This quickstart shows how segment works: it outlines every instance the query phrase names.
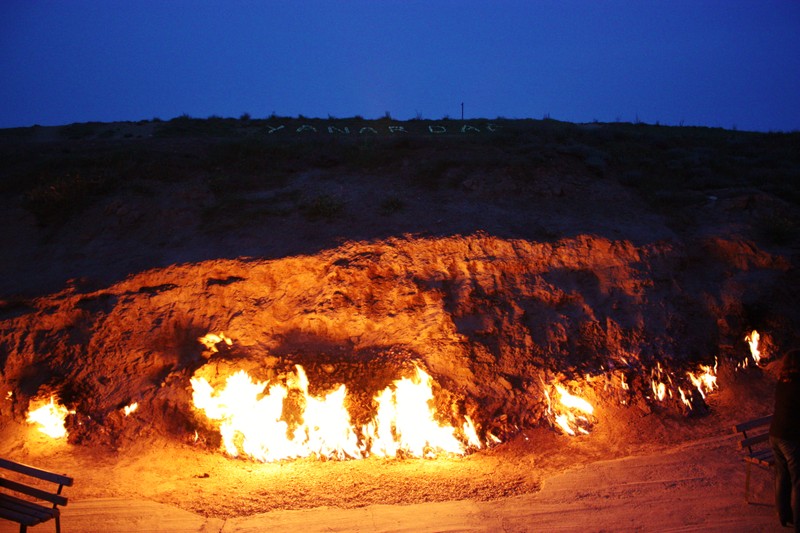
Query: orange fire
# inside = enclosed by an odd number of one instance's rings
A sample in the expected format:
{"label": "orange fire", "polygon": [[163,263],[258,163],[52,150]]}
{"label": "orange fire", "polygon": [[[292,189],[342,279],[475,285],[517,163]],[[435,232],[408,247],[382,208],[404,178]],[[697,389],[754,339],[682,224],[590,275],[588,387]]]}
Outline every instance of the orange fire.
{"label": "orange fire", "polygon": [[673,397],[672,388],[672,376],[665,370],[661,366],[658,362],[656,368],[651,371],[651,385],[654,396],[658,401],[663,401],[668,395],[671,399]]}
{"label": "orange fire", "polygon": [[67,431],[65,425],[66,416],[75,412],[69,410],[64,406],[56,402],[53,395],[47,400],[34,400],[30,405],[26,420],[32,424],[38,424],[41,432],[55,439],[59,439],[67,436]]}
{"label": "orange fire", "polygon": [[[442,452],[460,454],[466,452],[466,447],[458,438],[454,427],[441,424],[435,420],[435,412],[430,406],[433,400],[432,385],[433,379],[417,366],[414,378],[403,378],[394,382],[394,387],[388,387],[375,397],[378,407],[376,418],[362,429],[369,447],[364,452],[383,457],[393,457],[400,453],[418,457],[432,456]],[[470,444],[481,447],[472,420],[466,417],[462,430]]]}
{"label": "orange fire", "polygon": [[220,343],[224,343],[228,346],[232,346],[232,339],[227,337],[222,333],[216,334],[210,333],[198,339],[199,342],[205,346],[207,350],[211,353],[218,353],[217,345]]}
{"label": "orange fire", "polygon": [[545,393],[549,408],[554,417],[555,424],[565,433],[571,436],[577,435],[577,433],[588,434],[593,421],[593,416],[594,408],[587,400],[569,393],[564,387],[556,383],[554,387],[559,394],[559,404],[554,406],[551,401],[547,388],[545,388]]}
{"label": "orange fire", "polygon": [[761,352],[759,348],[760,334],[755,329],[750,334],[746,336],[744,340],[748,343],[753,361],[754,361],[757,366],[762,358]]}
{"label": "orange fire", "polygon": [[709,365],[699,365],[699,371],[695,373],[689,372],[687,373],[692,383],[701,395],[703,399],[706,399],[706,394],[718,388],[716,373],[718,365],[716,359],[713,368]]}
{"label": "orange fire", "polygon": [[[651,372],[651,386],[655,400],[661,402],[668,398],[674,398],[673,389],[677,390],[677,394],[682,404],[691,409],[693,407],[691,399],[691,389],[685,389],[681,386],[676,387],[675,383],[683,381],[675,378],[673,373],[668,371],[658,364]],[[715,358],[714,366],[700,364],[695,372],[687,371],[686,375],[693,386],[705,401],[707,394],[719,388],[717,382],[717,375],[718,362]]]}
{"label": "orange fire", "polygon": [[[417,366],[414,377],[399,379],[374,397],[378,408],[375,417],[357,432],[345,407],[347,392],[345,384],[319,398],[308,393],[308,379],[302,366],[296,365],[296,372],[285,385],[254,381],[244,370],[228,377],[223,388],[217,392],[204,378],[192,378],[193,402],[211,420],[219,421],[223,447],[228,454],[235,457],[242,454],[261,461],[270,461],[311,456],[334,459],[360,458],[369,456],[392,457],[399,455],[430,457],[442,453],[464,454],[468,447],[482,447],[474,424],[467,416],[460,431],[436,421],[433,407],[432,378]],[[285,412],[294,408],[299,412],[287,422]]]}
{"label": "orange fire", "polygon": [[687,396],[683,389],[679,387],[678,389],[682,404],[690,409],[692,408],[692,404],[690,399]]}
{"label": "orange fire", "polygon": [[138,402],[134,402],[131,404],[123,407],[123,412],[126,417],[130,416],[133,413],[138,410],[139,404],[138,406]]}

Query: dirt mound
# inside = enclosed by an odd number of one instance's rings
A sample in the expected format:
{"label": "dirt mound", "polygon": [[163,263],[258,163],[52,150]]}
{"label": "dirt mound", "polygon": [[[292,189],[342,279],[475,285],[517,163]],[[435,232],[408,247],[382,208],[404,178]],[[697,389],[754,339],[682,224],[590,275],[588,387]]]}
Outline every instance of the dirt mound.
{"label": "dirt mound", "polygon": [[[734,364],[748,358],[742,337],[753,325],[747,309],[759,303],[754,295],[772,295],[788,271],[787,261],[759,250],[753,243],[715,239],[706,241],[699,260],[673,242],[660,242],[645,246],[586,235],[549,244],[476,235],[444,238],[398,238],[375,242],[352,242],[317,254],[273,260],[217,260],[146,271],[99,291],[83,292],[76,287],[11,308],[0,332],[3,371],[0,392],[10,400],[0,404],[3,416],[22,421],[30,400],[53,392],[75,414],[67,419],[71,442],[118,446],[151,435],[170,435],[177,441],[189,440],[205,424],[191,404],[190,377],[197,375],[218,383],[239,368],[264,381],[285,381],[297,364],[306,369],[312,393],[326,392],[344,383],[361,410],[354,418],[368,419],[372,396],[419,364],[434,377],[436,401],[444,418],[472,417],[484,439],[490,434],[505,441],[523,429],[553,424],[550,397],[553,383],[565,383],[597,405],[626,405],[647,413],[654,409],[680,414],[688,409],[678,401],[657,402],[650,382],[657,367],[687,391],[693,390],[683,372],[718,358]],[[210,350],[198,341],[209,332],[231,338]],[[120,408],[137,401],[141,411],[134,420],[125,420]],[[702,411],[706,403],[694,392],[690,411]],[[771,316],[762,315],[758,326],[767,326]],[[208,437],[214,448],[220,440]]]}

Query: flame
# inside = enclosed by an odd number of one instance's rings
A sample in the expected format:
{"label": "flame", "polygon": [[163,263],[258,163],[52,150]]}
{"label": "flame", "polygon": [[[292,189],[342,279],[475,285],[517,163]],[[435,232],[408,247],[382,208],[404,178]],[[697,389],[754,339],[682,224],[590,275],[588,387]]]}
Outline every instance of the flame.
{"label": "flame", "polygon": [[[455,428],[448,425],[442,425],[435,420],[435,412],[431,405],[433,398],[431,377],[417,366],[414,378],[403,378],[394,382],[393,387],[388,387],[375,397],[378,408],[377,415],[373,421],[364,426],[363,431],[370,446],[370,452],[374,455],[385,457],[394,457],[400,452],[416,457],[432,456],[442,452],[460,454],[466,451],[464,444],[457,438]],[[469,444],[480,446],[476,431],[471,419],[467,417],[462,428],[467,437]]]}
{"label": "flame", "polygon": [[[668,395],[671,399],[673,395],[671,387],[672,383],[672,379],[669,373],[664,370],[658,362],[656,368],[651,371],[651,385],[655,398],[659,401],[663,401]],[[670,385],[668,388],[667,381]],[[664,381],[665,378],[667,382]]]}
{"label": "flame", "polygon": [[660,401],[663,401],[666,395],[666,384],[662,382],[657,382],[653,379],[652,386],[655,397]]}
{"label": "flame", "polygon": [[687,407],[691,409],[692,405],[691,400],[688,399],[685,393],[682,388],[679,387],[678,389],[682,403]]}
{"label": "flame", "polygon": [[224,335],[224,333],[215,334],[209,333],[204,336],[199,338],[198,341],[206,347],[209,352],[214,353],[218,353],[217,344],[223,342],[230,347],[232,344],[232,340]]}
{"label": "flame", "polygon": [[551,412],[556,411],[554,418],[555,424],[565,433],[571,436],[575,436],[579,432],[585,434],[589,433],[587,426],[591,426],[592,422],[591,418],[595,409],[587,400],[571,394],[565,388],[558,384],[554,384],[555,389],[559,394],[559,405],[554,408],[550,400],[550,393],[545,389],[546,398]]}
{"label": "flame", "polygon": [[125,407],[124,406],[123,411],[125,416],[127,417],[138,409],[138,402],[135,402]]}
{"label": "flame", "polygon": [[749,344],[749,346],[752,358],[757,366],[760,361],[762,357],[761,353],[759,349],[760,334],[755,330],[753,330],[750,335],[747,335],[744,340]]}
{"label": "flame", "polygon": [[[56,403],[54,395],[47,400],[40,400],[31,403],[26,421],[32,424],[39,424],[39,430],[43,433],[55,439],[59,439],[67,436],[67,431],[65,425],[66,416],[76,412],[68,410],[64,405]],[[33,406],[39,404],[36,408]]]}
{"label": "flame", "polygon": [[562,405],[568,408],[580,411],[587,414],[593,414],[593,406],[587,401],[571,394],[565,389],[559,385],[555,386],[560,395],[560,401]]}
{"label": "flame", "polygon": [[[468,415],[465,415],[465,421],[462,426],[462,430],[465,436],[468,445],[477,448],[481,448],[482,446],[481,442],[477,434],[477,431],[473,421]],[[489,436],[495,439],[497,438],[490,434]],[[499,442],[499,439],[496,441]]]}
{"label": "flame", "polygon": [[[693,407],[691,399],[693,394],[690,389],[686,390],[680,386],[676,387],[675,382],[679,382],[684,380],[673,379],[674,374],[666,370],[658,363],[656,367],[651,372],[651,385],[654,397],[658,401],[663,401],[668,397],[674,399],[673,388],[677,388],[677,393],[682,404],[691,409]],[[713,366],[700,364],[695,372],[687,371],[686,374],[693,387],[694,387],[705,401],[708,394],[719,388],[716,375],[718,366],[718,361],[716,358]]]}
{"label": "flame", "polygon": [[697,373],[687,372],[688,375],[692,383],[701,395],[703,399],[706,399],[706,394],[718,388],[716,373],[717,369],[717,362],[716,359],[713,368],[709,365],[699,365],[700,371]]}
{"label": "flame", "polygon": [[[224,387],[217,391],[203,378],[192,378],[193,404],[211,420],[219,421],[223,447],[227,454],[236,457],[243,454],[261,461],[268,461],[311,456],[340,459],[372,456],[391,457],[402,454],[418,457],[428,457],[443,452],[462,454],[470,446],[481,447],[474,423],[468,416],[460,429],[465,445],[454,427],[437,423],[433,407],[432,378],[417,366],[414,378],[401,378],[373,398],[378,410],[375,417],[361,428],[360,439],[346,407],[347,388],[342,385],[323,396],[311,396],[308,391],[308,379],[302,366],[296,365],[296,372],[285,385],[254,381],[245,371],[241,370],[227,378]],[[297,411],[296,416],[284,416],[293,409]]]}

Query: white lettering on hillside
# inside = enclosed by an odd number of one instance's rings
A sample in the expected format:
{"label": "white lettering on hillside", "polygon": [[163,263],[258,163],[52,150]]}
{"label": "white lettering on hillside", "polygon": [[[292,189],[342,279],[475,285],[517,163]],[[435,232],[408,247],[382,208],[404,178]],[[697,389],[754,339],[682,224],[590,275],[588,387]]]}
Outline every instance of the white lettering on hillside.
{"label": "white lettering on hillside", "polygon": [[[483,129],[475,125],[468,124],[448,126],[441,124],[429,124],[426,128],[427,132],[435,135],[444,134],[449,132],[454,133],[458,132],[463,134],[470,133],[494,132],[503,127],[493,123],[486,123]],[[326,126],[327,134],[338,134],[349,135],[351,132],[350,126]],[[389,134],[400,133],[410,133],[406,126],[400,125],[387,125],[386,130]],[[318,128],[309,124],[302,124],[294,130],[296,133],[319,132]],[[375,127],[367,126],[358,128],[357,133],[362,135],[367,134],[380,134],[379,130]],[[287,131],[286,126],[282,124],[277,125],[266,125],[267,134],[271,134],[282,131]]]}

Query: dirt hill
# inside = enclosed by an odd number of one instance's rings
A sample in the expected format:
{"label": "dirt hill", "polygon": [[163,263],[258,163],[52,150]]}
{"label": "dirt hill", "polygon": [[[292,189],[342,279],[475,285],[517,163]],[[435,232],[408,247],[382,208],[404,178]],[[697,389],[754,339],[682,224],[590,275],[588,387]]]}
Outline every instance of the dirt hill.
{"label": "dirt hill", "polygon": [[[91,124],[0,131],[3,252],[0,261],[0,388],[5,450],[18,457],[41,453],[45,444],[19,444],[30,400],[52,394],[75,413],[68,417],[69,441],[90,458],[114,450],[126,457],[165,445],[185,462],[201,455],[208,469],[220,459],[218,429],[192,407],[192,378],[204,377],[216,387],[239,368],[266,382],[285,382],[301,364],[316,396],[344,383],[351,394],[351,417],[365,423],[375,410],[374,395],[419,364],[432,376],[439,416],[455,424],[471,417],[484,444],[505,443],[469,457],[466,478],[439,472],[420,477],[398,465],[383,466],[406,480],[394,490],[343,492],[325,503],[336,505],[495,497],[538,490],[541,473],[519,473],[541,458],[534,449],[557,450],[553,386],[561,383],[596,406],[586,439],[568,444],[576,458],[610,457],[644,446],[712,434],[734,417],[765,412],[768,392],[742,408],[736,397],[770,390],[770,376],[753,361],[743,337],[755,329],[762,332],[763,365],[797,340],[800,136],[625,124],[570,124],[553,121],[392,121],[284,119],[178,119],[166,122]],[[223,505],[208,511],[209,498],[243,483],[236,475],[188,506],[223,515],[315,505],[312,497],[261,495],[244,510]],[[707,397],[689,378],[702,365],[715,366],[720,390]],[[337,476],[358,479],[358,466],[330,466],[317,482],[330,489]],[[197,340],[210,333],[226,336],[212,348]],[[141,407],[130,419],[120,410],[135,401]],[[177,486],[162,492],[170,502],[185,490]],[[320,494],[296,478],[287,485]],[[663,383],[668,397],[659,399],[656,384]],[[519,441],[537,434],[531,448]],[[560,469],[567,458],[549,462]]]}

